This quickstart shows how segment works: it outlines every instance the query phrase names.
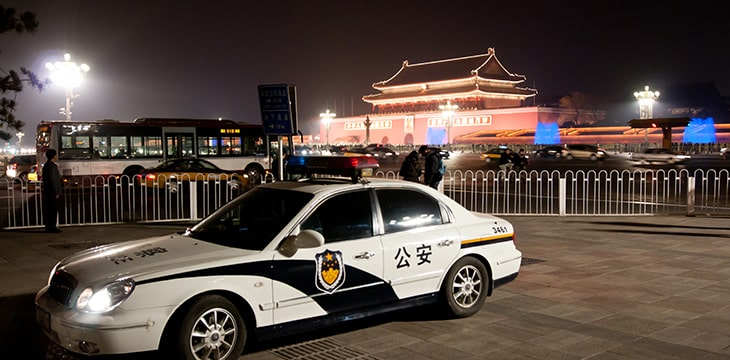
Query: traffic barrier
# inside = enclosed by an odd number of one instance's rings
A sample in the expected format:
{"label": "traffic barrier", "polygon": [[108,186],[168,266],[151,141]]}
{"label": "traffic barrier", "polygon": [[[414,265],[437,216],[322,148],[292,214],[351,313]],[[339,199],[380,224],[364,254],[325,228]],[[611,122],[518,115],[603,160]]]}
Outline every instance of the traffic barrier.
{"label": "traffic barrier", "polygon": [[[471,211],[503,215],[586,216],[621,216],[681,214],[692,216],[699,214],[730,214],[730,173],[727,169],[713,170],[660,169],[653,171],[623,170],[555,171],[447,170],[440,190]],[[193,222],[202,218],[249,188],[237,183],[205,178],[201,176],[173,179],[160,179],[150,184],[138,184],[126,177],[89,177],[65,186],[59,217],[59,225],[91,225],[134,222],[168,222],[172,221]],[[0,177],[0,191],[7,194],[0,199],[0,228],[7,229],[43,227],[42,186],[38,183],[20,182]],[[377,171],[373,177],[397,179],[398,175],[393,171]]]}

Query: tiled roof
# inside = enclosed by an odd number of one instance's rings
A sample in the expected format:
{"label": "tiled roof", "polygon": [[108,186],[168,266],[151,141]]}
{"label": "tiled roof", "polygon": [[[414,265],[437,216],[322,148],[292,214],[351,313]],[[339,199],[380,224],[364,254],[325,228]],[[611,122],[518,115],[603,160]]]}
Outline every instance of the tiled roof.
{"label": "tiled roof", "polygon": [[414,64],[409,64],[408,61],[404,61],[402,68],[390,79],[372,84],[377,89],[394,86],[434,82],[457,79],[472,78],[477,74],[482,78],[509,81],[520,82],[525,80],[524,76],[510,73],[504,68],[495,55],[494,49],[490,48],[486,54]]}
{"label": "tiled roof", "polygon": [[415,96],[422,95],[433,96],[453,94],[460,94],[464,96],[474,96],[480,94],[493,93],[532,96],[535,94],[535,90],[515,87],[477,87],[473,84],[467,86],[455,87],[442,89],[432,90],[422,93],[390,93],[390,92],[367,95],[363,98],[368,101],[377,101],[390,100],[402,98],[411,98]]}

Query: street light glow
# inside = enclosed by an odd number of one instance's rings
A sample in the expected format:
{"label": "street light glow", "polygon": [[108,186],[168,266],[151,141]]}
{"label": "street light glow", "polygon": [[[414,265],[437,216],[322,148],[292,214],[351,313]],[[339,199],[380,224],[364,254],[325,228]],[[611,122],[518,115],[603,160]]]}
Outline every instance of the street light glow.
{"label": "street light glow", "polygon": [[447,100],[447,104],[443,105],[439,105],[439,109],[442,111],[442,115],[446,118],[447,136],[447,145],[451,145],[451,138],[450,134],[453,121],[453,115],[458,109],[458,105],[454,104]]}
{"label": "street light glow", "polygon": [[644,90],[635,92],[634,91],[634,95],[639,102],[640,107],[639,110],[640,119],[648,119],[653,117],[652,112],[652,107],[654,102],[660,95],[659,91],[650,91],[649,86],[645,86]]}
{"label": "street light glow", "polygon": [[328,108],[325,113],[320,113],[321,120],[325,127],[326,133],[326,143],[328,147],[329,145],[329,133],[331,126],[332,119],[336,117],[336,114],[331,112]]}
{"label": "street light glow", "polygon": [[73,104],[72,99],[78,96],[73,94],[73,89],[79,87],[85,75],[91,68],[86,64],[77,65],[75,62],[70,61],[70,54],[66,53],[64,56],[64,62],[58,61],[54,63],[49,62],[44,65],[51,73],[50,78],[53,83],[57,83],[65,87],[66,107],[60,109],[60,113],[67,116],[66,117],[67,122],[71,120],[71,108]]}
{"label": "street light glow", "polygon": [[[650,91],[649,86],[645,86],[644,90],[640,91],[634,92],[634,95],[639,102],[639,119],[648,119],[653,118],[653,104],[655,100],[659,97],[660,93],[657,91]],[[648,128],[644,128],[644,143],[648,145]]]}

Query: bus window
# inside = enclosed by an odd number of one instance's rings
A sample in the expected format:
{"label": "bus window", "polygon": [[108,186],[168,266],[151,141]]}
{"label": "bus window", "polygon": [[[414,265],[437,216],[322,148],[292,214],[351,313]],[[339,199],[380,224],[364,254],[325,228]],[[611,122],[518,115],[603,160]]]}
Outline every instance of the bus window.
{"label": "bus window", "polygon": [[221,140],[222,153],[225,155],[242,155],[241,142],[241,137],[223,137]]}
{"label": "bus window", "polygon": [[110,157],[109,144],[105,136],[92,136],[92,142],[94,150],[94,154],[95,158],[105,159]]}
{"label": "bus window", "polygon": [[59,159],[86,159],[91,158],[90,136],[84,135],[63,135],[61,138],[61,148],[59,152]]}
{"label": "bus window", "polygon": [[217,137],[198,136],[198,155],[217,155]]}
{"label": "bus window", "polygon": [[125,158],[129,157],[129,153],[127,151],[127,140],[126,136],[111,136],[110,139],[111,151],[112,157],[117,158]]}
{"label": "bus window", "polygon": [[163,152],[162,149],[162,141],[161,137],[157,136],[132,136],[131,139],[131,149],[132,151],[131,156],[138,158],[157,158],[162,157]]}

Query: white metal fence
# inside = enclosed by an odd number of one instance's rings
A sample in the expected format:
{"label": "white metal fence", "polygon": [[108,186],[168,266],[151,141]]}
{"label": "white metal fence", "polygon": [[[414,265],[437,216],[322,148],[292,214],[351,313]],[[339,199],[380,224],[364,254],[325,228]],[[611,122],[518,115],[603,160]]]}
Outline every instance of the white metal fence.
{"label": "white metal fence", "polygon": [[[501,215],[541,215],[554,216],[593,215],[597,216],[683,214],[730,214],[730,174],[728,170],[701,170],[693,171],[671,169],[650,171],[610,170],[570,171],[563,173],[556,171],[505,172],[501,171],[448,171],[442,184],[443,192],[470,210]],[[136,186],[123,178],[94,177],[86,179],[81,183],[64,187],[63,208],[59,212],[60,225],[77,225],[127,222],[196,221],[247,189],[239,189],[220,181],[208,181],[201,178],[174,184],[167,182],[160,186]],[[6,190],[7,195],[1,199],[0,228],[10,229],[43,226],[43,207],[40,185],[3,178],[0,182],[0,191]],[[398,177],[396,173],[379,171],[374,176],[393,179]]]}

